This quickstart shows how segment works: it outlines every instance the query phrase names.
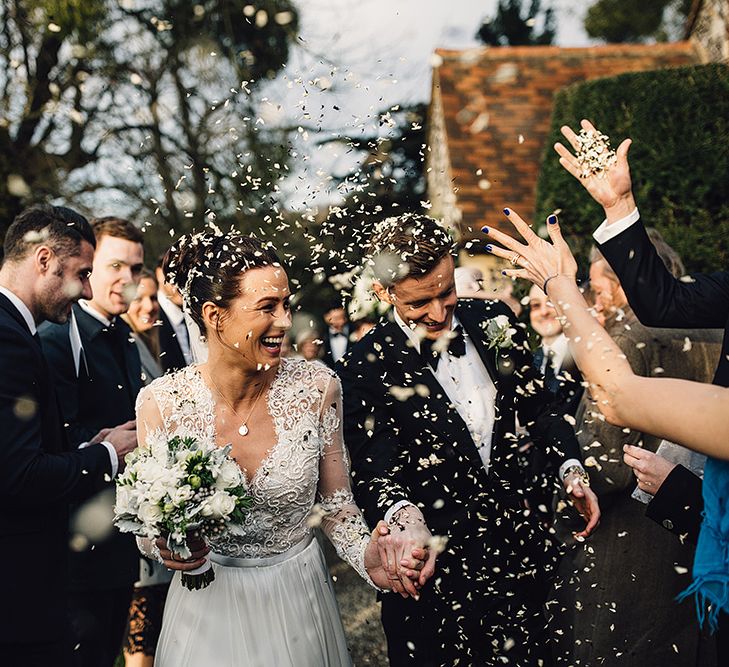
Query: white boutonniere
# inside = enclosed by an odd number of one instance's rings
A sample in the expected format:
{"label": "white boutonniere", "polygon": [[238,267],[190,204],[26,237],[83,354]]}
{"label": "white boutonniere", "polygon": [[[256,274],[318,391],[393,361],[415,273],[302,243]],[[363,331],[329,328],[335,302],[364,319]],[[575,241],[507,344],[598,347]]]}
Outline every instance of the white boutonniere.
{"label": "white boutonniere", "polygon": [[514,347],[513,337],[516,333],[516,329],[511,324],[509,318],[505,315],[500,315],[485,322],[485,331],[489,341],[488,348],[507,349]]}

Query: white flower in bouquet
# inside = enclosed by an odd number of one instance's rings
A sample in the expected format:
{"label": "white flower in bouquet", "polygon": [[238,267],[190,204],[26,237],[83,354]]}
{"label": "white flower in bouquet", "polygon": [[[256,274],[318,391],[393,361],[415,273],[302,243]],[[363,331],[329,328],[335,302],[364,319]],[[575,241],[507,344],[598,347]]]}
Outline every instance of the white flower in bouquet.
{"label": "white flower in bouquet", "polygon": [[[126,470],[117,479],[117,500],[115,508],[115,522],[121,531],[155,539],[164,535],[171,550],[186,559],[191,554],[187,542],[188,533],[205,538],[216,537],[225,530],[240,531],[247,511],[252,506],[252,499],[247,494],[244,475],[236,463],[229,456],[230,446],[219,448],[212,442],[202,442],[193,437],[175,436],[169,439],[156,434],[126,458]],[[215,577],[209,561],[195,572],[182,572],[182,582],[188,589],[198,589],[207,586]]]}

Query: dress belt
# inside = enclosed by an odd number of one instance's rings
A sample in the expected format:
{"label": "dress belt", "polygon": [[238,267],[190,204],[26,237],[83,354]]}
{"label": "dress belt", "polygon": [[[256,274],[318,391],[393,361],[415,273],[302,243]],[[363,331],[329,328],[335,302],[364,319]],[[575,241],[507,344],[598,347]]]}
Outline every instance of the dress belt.
{"label": "dress belt", "polygon": [[243,558],[228,556],[212,552],[209,555],[211,561],[216,564],[228,567],[240,568],[251,567],[265,567],[279,564],[299,554],[305,550],[313,540],[313,533],[310,532],[305,538],[284,552],[265,557],[249,558]]}

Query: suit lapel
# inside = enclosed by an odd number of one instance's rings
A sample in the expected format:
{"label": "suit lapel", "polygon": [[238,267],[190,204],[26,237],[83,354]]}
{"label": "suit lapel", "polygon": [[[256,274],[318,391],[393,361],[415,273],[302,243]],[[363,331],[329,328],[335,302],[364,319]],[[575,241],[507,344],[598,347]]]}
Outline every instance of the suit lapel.
{"label": "suit lapel", "polygon": [[497,367],[497,360],[498,350],[495,348],[489,348],[484,329],[481,328],[481,322],[475,320],[470,312],[459,302],[456,311],[456,316],[461,323],[466,333],[478,352],[479,356],[496,388],[498,397],[499,389],[500,379]]}

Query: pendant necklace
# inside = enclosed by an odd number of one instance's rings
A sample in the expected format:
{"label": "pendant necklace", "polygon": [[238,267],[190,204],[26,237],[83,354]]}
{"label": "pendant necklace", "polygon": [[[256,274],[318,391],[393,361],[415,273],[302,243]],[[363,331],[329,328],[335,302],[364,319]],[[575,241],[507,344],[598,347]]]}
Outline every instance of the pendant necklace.
{"label": "pendant necklace", "polygon": [[[261,387],[246,418],[242,422],[238,429],[238,435],[245,436],[249,433],[249,429],[247,423],[254,411],[258,401],[263,393],[265,385],[265,381]],[[219,389],[217,385],[210,374],[208,374],[211,383],[218,394],[228,406],[236,417],[240,420],[240,416],[232,405]]]}

